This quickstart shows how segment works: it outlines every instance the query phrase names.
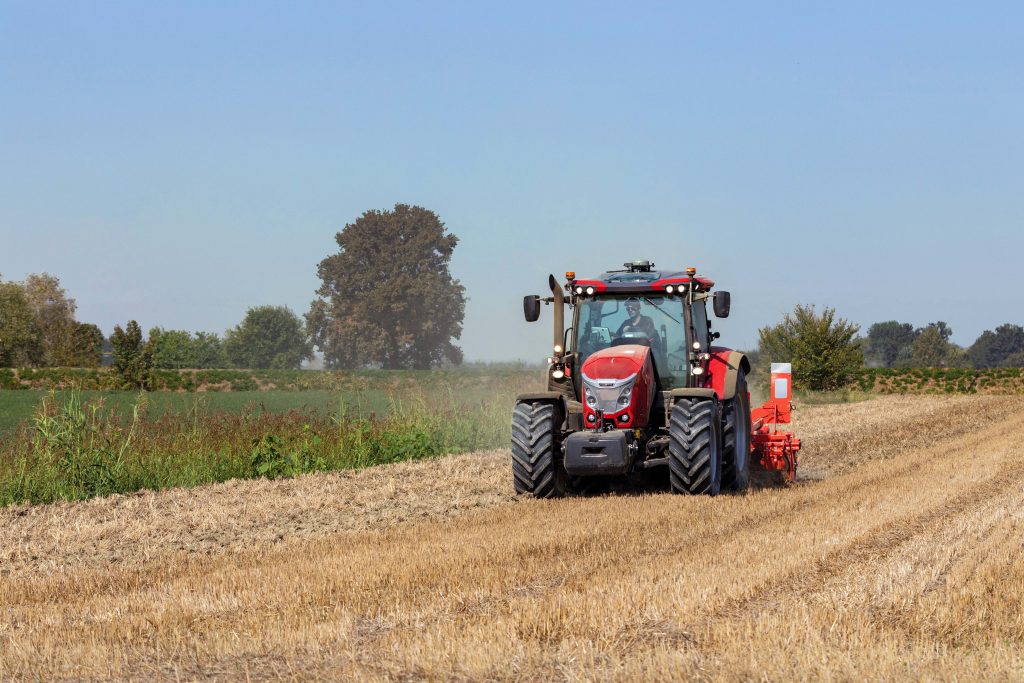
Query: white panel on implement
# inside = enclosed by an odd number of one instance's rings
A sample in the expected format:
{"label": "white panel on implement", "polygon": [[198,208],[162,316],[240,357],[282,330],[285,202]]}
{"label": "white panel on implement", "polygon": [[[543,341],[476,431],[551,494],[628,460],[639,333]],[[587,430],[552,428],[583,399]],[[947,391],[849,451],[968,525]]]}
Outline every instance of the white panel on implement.
{"label": "white panel on implement", "polygon": [[788,396],[788,379],[783,378],[776,379],[774,384],[775,388],[774,395],[774,399],[786,399]]}

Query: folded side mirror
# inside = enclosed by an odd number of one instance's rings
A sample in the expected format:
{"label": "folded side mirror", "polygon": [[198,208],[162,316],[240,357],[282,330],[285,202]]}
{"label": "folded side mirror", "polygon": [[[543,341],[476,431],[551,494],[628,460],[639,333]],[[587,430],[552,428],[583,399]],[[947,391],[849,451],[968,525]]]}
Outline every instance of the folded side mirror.
{"label": "folded side mirror", "polygon": [[536,295],[528,295],[524,297],[523,302],[524,315],[527,322],[534,322],[539,319],[540,309],[540,297]]}
{"label": "folded side mirror", "polygon": [[715,315],[720,318],[726,318],[729,316],[731,305],[731,294],[727,291],[716,291],[713,296],[713,306]]}

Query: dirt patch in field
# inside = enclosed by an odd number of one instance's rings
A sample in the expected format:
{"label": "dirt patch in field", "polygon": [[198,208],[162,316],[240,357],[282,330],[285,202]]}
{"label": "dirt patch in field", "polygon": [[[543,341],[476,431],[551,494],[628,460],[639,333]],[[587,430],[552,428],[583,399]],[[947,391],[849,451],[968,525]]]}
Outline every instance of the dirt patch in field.
{"label": "dirt patch in field", "polygon": [[[12,507],[0,510],[0,575],[53,572],[76,568],[145,563],[171,555],[204,556],[218,553],[277,547],[284,541],[366,530],[380,530],[421,521],[455,517],[468,511],[514,504],[508,451],[500,450],[377,467],[355,472],[316,474],[285,480],[240,480],[194,488],[120,495],[74,503]],[[1024,406],[1024,399],[1001,397],[890,397],[859,403],[808,407],[796,413],[795,430],[802,439],[800,480],[812,482],[842,473],[867,460],[889,457],[999,421]]]}

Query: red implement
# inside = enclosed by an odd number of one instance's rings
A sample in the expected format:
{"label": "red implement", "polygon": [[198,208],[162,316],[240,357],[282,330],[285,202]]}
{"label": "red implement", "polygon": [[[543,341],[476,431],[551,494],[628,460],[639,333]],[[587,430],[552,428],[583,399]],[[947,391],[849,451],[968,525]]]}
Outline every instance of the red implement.
{"label": "red implement", "polygon": [[783,471],[788,481],[795,482],[797,466],[797,454],[801,447],[801,441],[790,432],[780,431],[777,425],[790,423],[792,410],[792,372],[790,363],[772,363],[771,368],[771,398],[761,407],[751,411],[752,430],[751,449],[765,469]]}

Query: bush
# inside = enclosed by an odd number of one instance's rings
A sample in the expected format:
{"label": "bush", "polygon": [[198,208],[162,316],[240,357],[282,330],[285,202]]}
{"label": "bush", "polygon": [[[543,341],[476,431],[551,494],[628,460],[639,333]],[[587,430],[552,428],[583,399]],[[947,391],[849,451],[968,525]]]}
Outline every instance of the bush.
{"label": "bush", "polygon": [[294,312],[284,306],[259,306],[248,310],[244,319],[238,326],[227,332],[223,346],[226,356],[235,367],[265,369],[269,368],[282,369],[299,368],[302,362],[313,357],[313,349],[302,322]]}
{"label": "bush", "polygon": [[127,388],[146,388],[150,371],[153,367],[152,344],[144,344],[140,325],[134,320],[130,320],[124,329],[117,325],[111,338],[113,350],[113,366],[114,370]]}
{"label": "bush", "polygon": [[222,341],[216,334],[197,332],[194,336],[185,330],[165,330],[157,327],[150,330],[149,337],[152,348],[154,367],[172,369],[193,368],[225,368],[229,365]]}
{"label": "bush", "polygon": [[814,307],[797,305],[792,314],[787,314],[782,322],[772,327],[766,327],[759,330],[761,356],[771,360],[791,362],[793,367],[794,386],[814,390],[832,390],[847,385],[862,367],[863,357],[859,341],[855,338],[859,327],[842,318],[836,319],[834,309],[825,308],[821,314],[816,313]]}

